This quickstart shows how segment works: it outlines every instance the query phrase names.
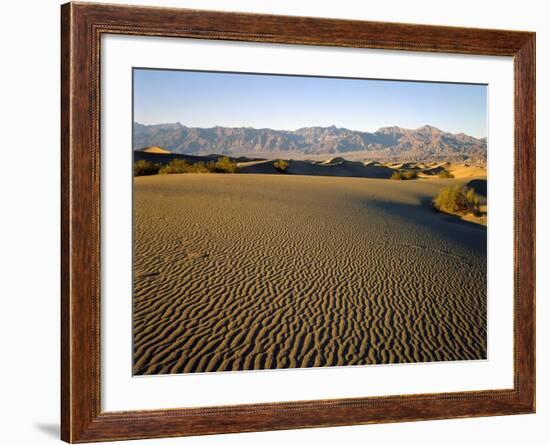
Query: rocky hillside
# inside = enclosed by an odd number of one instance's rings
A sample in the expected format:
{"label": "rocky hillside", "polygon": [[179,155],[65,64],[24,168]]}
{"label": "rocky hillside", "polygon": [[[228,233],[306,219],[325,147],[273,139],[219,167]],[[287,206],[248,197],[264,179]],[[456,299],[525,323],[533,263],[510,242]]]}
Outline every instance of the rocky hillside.
{"label": "rocky hillside", "polygon": [[383,158],[393,158],[417,160],[438,160],[485,161],[487,150],[486,138],[479,139],[462,133],[452,134],[428,125],[415,129],[406,129],[395,126],[381,128],[374,133],[357,131],[334,127],[309,127],[291,131],[284,131],[268,129],[214,127],[210,128],[196,128],[183,126],[179,123],[169,124],[147,125],[135,123],[133,145],[135,151],[152,146],[161,147],[173,153],[203,155],[215,153],[236,156],[243,155],[254,156],[289,157],[297,155],[309,156],[324,155],[331,156],[362,153]]}

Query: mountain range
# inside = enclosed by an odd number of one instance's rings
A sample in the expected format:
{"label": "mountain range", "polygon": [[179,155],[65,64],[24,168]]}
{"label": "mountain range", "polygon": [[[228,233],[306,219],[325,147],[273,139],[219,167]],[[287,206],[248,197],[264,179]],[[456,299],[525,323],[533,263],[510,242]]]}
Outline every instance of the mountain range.
{"label": "mountain range", "polygon": [[306,127],[293,131],[240,127],[236,128],[226,127],[201,128],[184,126],[180,123],[145,125],[135,122],[133,129],[133,149],[138,150],[153,146],[159,146],[173,153],[199,155],[204,155],[216,153],[232,156],[281,157],[347,156],[384,159],[417,160],[452,160],[478,162],[486,162],[487,152],[487,138],[474,138],[463,133],[453,134],[428,125],[415,129],[406,129],[395,126],[381,128],[374,132],[365,132],[334,127]]}

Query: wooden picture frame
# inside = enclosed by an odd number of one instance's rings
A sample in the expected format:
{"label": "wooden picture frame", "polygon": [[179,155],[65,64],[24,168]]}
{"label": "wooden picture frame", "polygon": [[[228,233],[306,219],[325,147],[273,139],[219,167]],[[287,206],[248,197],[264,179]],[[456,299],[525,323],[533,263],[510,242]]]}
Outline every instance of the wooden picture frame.
{"label": "wooden picture frame", "polygon": [[[535,412],[535,33],[328,19],[82,3],[68,3],[61,7],[61,113],[61,172],[62,225],[61,324],[62,339],[61,360],[61,437],[70,443],[315,427],[528,413]],[[515,83],[515,133],[514,376],[514,389],[275,403],[199,408],[120,412],[102,412],[100,402],[100,154],[100,39],[103,34],[118,34],[312,45],[506,56],[514,57]]]}

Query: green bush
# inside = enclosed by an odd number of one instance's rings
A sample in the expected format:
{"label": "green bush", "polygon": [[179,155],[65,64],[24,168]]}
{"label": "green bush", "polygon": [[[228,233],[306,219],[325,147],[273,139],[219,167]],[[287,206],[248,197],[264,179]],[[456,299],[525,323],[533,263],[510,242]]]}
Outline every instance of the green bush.
{"label": "green bush", "polygon": [[274,162],[274,166],[279,172],[284,173],[285,173],[289,165],[289,162],[281,159]]}
{"label": "green bush", "polygon": [[139,176],[149,174],[170,174],[193,173],[236,173],[238,170],[237,164],[226,156],[217,160],[206,163],[202,162],[197,162],[192,164],[182,159],[174,159],[165,165],[163,166],[157,164],[153,164],[147,161],[139,161],[134,164],[134,175]]}
{"label": "green bush", "polygon": [[438,177],[443,179],[448,178],[454,178],[454,175],[450,172],[447,170],[443,169],[438,173]]}
{"label": "green bush", "polygon": [[216,173],[236,173],[238,170],[237,164],[228,157],[223,157],[215,161],[209,162],[206,166],[209,172]]}
{"label": "green bush", "polygon": [[397,170],[399,171],[394,171],[391,176],[391,179],[400,180],[404,180],[417,179],[418,175],[417,172],[413,171],[409,171]]}
{"label": "green bush", "polygon": [[394,171],[391,176],[390,179],[396,179],[398,180],[402,179],[401,175],[399,171]]}
{"label": "green bush", "polygon": [[174,159],[162,167],[160,169],[158,173],[161,174],[170,174],[187,173],[191,172],[193,166],[184,160],[178,159]]}
{"label": "green bush", "polygon": [[442,188],[434,199],[433,204],[437,210],[448,213],[465,214],[471,213],[478,216],[480,212],[480,203],[479,198],[475,193],[474,189],[468,187],[456,185],[458,186],[446,187]]}
{"label": "green bush", "polygon": [[155,164],[145,160],[139,160],[134,163],[133,172],[134,176],[138,176],[153,175],[158,173],[160,168],[161,168],[159,164]]}
{"label": "green bush", "polygon": [[197,162],[197,163],[190,165],[188,173],[208,173],[209,171],[205,163],[201,161]]}

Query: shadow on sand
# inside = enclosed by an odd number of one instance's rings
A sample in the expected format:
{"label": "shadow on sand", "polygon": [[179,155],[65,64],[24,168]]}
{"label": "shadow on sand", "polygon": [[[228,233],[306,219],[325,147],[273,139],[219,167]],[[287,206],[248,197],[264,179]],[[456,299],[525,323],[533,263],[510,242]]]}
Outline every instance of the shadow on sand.
{"label": "shadow on sand", "polygon": [[410,204],[382,201],[375,200],[369,201],[368,206],[377,208],[385,213],[413,223],[435,232],[441,237],[455,243],[472,250],[479,254],[486,255],[487,247],[487,230],[486,226],[462,220],[458,217],[437,212],[432,206],[432,202],[430,197],[423,197],[419,199],[419,204]]}
{"label": "shadow on sand", "polygon": [[469,181],[466,185],[468,187],[472,188],[475,192],[477,194],[486,198],[487,196],[487,180],[485,179],[474,179]]}

